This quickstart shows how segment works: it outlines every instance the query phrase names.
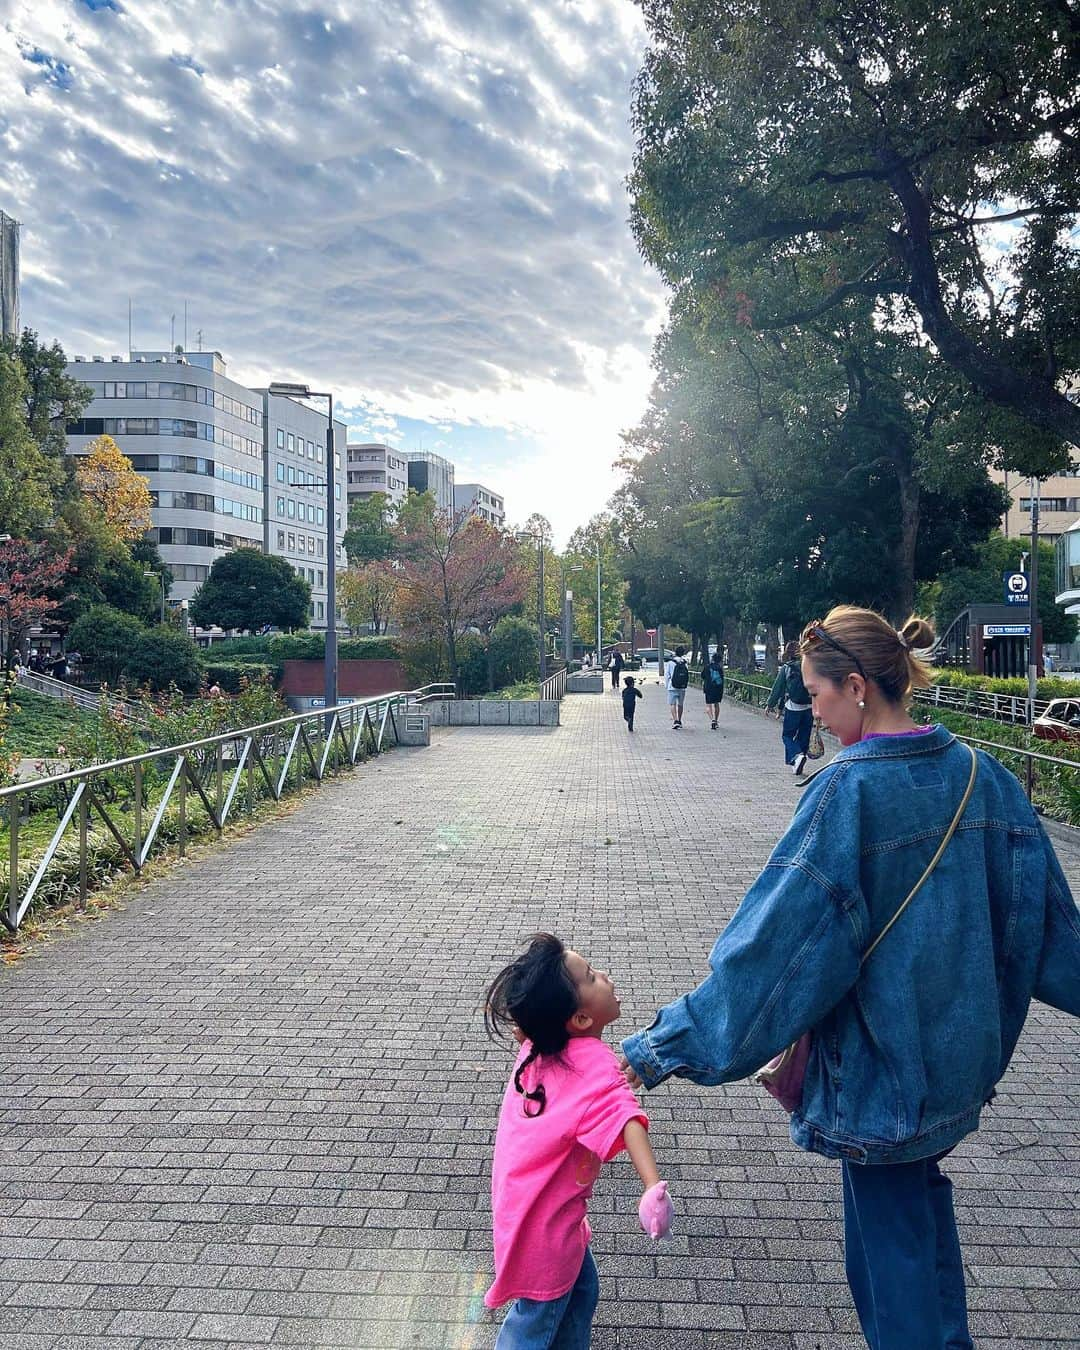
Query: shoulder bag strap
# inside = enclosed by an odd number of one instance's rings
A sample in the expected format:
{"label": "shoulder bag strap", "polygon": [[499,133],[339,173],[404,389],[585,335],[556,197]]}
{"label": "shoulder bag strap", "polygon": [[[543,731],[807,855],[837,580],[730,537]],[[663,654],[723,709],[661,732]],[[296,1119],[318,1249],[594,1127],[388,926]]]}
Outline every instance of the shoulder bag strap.
{"label": "shoulder bag strap", "polygon": [[861,958],[860,965],[864,964],[873,951],[896,922],[932,873],[943,855],[959,824],[973,790],[977,773],[977,759],[976,752],[971,746],[967,746],[971,759],[970,775],[965,792],[950,825],[933,857],[917,882],[901,905]]}

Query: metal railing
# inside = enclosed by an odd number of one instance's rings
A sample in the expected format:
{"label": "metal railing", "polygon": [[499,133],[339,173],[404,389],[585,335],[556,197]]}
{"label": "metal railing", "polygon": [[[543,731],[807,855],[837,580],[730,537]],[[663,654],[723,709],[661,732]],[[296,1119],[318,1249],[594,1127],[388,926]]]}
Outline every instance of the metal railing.
{"label": "metal railing", "polygon": [[540,686],[539,699],[561,701],[565,695],[567,670],[563,667],[544,680]]}
{"label": "metal railing", "polygon": [[[398,717],[409,703],[446,695],[444,684],[399,691],[354,703],[290,715],[255,725],[0,789],[0,817],[8,839],[6,903],[0,910],[0,923],[15,933],[47,878],[57,882],[62,893],[77,891],[80,908],[86,904],[92,851],[103,844],[111,850],[118,867],[140,873],[150,857],[172,839],[183,857],[189,835],[210,827],[220,836],[228,819],[244,804],[251,813],[257,798],[277,800],[306,783],[321,784],[328,775],[379,753],[390,736],[398,741]],[[52,808],[59,820],[43,850],[20,868],[20,845],[25,833],[41,822]],[[61,854],[61,845],[72,826],[77,832],[77,849]]]}
{"label": "metal railing", "polygon": [[[929,688],[914,690],[913,702],[921,705],[944,708],[989,720],[994,720],[1013,725],[1026,725],[1028,721],[1028,702],[1026,694],[1004,694],[937,684],[933,684]],[[1038,718],[1046,709],[1051,701],[1035,699],[1034,714]],[[1080,701],[1080,685],[1078,685],[1076,700]]]}
{"label": "metal railing", "polygon": [[[102,694],[55,678],[34,672],[26,671],[17,677],[17,686],[43,696],[66,702],[82,710],[96,711],[100,705]],[[121,710],[132,720],[137,722],[143,720],[142,710],[137,705],[107,690],[106,695],[110,706]]]}

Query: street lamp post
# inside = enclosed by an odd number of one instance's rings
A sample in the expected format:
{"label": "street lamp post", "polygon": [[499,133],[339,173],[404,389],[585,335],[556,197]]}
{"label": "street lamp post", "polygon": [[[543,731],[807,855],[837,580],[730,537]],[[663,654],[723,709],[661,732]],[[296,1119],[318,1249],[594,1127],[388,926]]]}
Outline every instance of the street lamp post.
{"label": "street lamp post", "polygon": [[596,578],[597,590],[596,613],[596,628],[597,660],[600,661],[600,654],[602,638],[601,625],[601,564],[599,542],[598,538],[595,543],[596,557]]}
{"label": "street lamp post", "polygon": [[546,648],[544,628],[544,580],[545,564],[543,547],[545,542],[543,532],[521,531],[514,536],[520,541],[527,539],[535,540],[537,544],[538,568],[537,620],[538,630],[538,658],[539,678],[541,686],[546,678]]}
{"label": "street lamp post", "polygon": [[300,399],[326,399],[328,408],[326,438],[327,538],[327,621],[324,662],[324,704],[327,716],[326,725],[329,731],[331,709],[336,707],[338,698],[337,689],[338,668],[336,614],[336,552],[335,529],[334,464],[335,451],[333,413],[333,397],[332,393],[312,391],[307,384],[274,382],[269,385],[269,394]]}
{"label": "street lamp post", "polygon": [[151,569],[144,569],[144,575],[148,578],[154,578],[158,581],[160,588],[160,623],[164,626],[165,620],[166,596],[164,578],[162,574]]}

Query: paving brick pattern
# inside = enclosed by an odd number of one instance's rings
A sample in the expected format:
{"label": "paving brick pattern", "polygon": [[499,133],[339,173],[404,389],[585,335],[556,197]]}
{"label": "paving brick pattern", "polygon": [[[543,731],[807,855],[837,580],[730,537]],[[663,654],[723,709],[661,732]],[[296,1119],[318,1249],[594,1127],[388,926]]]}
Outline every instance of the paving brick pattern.
{"label": "paving brick pattern", "polygon": [[[493,1126],[509,1058],[481,1035],[480,989],[526,933],[551,927],[615,974],[628,1032],[703,974],[708,949],[787,821],[798,789],[783,767],[776,724],[725,705],[721,732],[710,733],[692,689],[685,730],[671,732],[660,689],[647,684],[635,736],[627,736],[613,695],[568,698],[561,729],[441,731],[430,750],[401,751],[332,786],[293,813],[149,886],[124,909],[0,977],[0,1345],[7,1350],[165,1350],[169,1347],[491,1347],[496,1323],[479,1307],[489,1268],[488,1174]],[[593,1346],[673,1349],[844,1350],[861,1345],[843,1278],[837,1167],[790,1146],[780,1108],[745,1083],[707,1091],[674,1082],[647,1097],[656,1149],[678,1203],[678,1236],[655,1248],[635,1228],[636,1182],[625,1160],[604,1169],[592,1210],[603,1289]],[[979,1347],[1080,1345],[1077,1245],[1080,1097],[1076,1026],[1048,1009],[1036,1008],[984,1130],[963,1144],[953,1162]],[[1066,870],[1080,883],[1080,856],[1065,851]]]}

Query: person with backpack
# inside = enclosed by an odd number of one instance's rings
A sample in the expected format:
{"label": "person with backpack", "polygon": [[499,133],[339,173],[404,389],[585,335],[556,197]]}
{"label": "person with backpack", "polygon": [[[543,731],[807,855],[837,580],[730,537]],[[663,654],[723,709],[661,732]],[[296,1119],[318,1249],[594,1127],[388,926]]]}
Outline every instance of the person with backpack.
{"label": "person with backpack", "polygon": [[689,672],[685,656],[685,646],[678,645],[675,651],[675,657],[665,663],[665,683],[668,701],[672,717],[673,729],[682,729],[682,716],[686,690],[689,683]]}
{"label": "person with backpack", "polygon": [[610,660],[611,682],[612,690],[618,692],[621,673],[623,668],[623,658],[621,650],[616,647],[612,652]]}
{"label": "person with backpack", "polygon": [[724,676],[721,651],[719,647],[711,656],[702,673],[704,698],[707,712],[712,730],[717,730],[720,705],[724,694]]}
{"label": "person with backpack", "polygon": [[810,738],[813,726],[812,701],[803,681],[797,641],[790,641],[785,645],[782,662],[765,708],[767,713],[774,712],[779,718],[781,703],[783,707],[782,738],[785,754],[785,763],[790,766],[797,777],[803,773],[807,761]]}

